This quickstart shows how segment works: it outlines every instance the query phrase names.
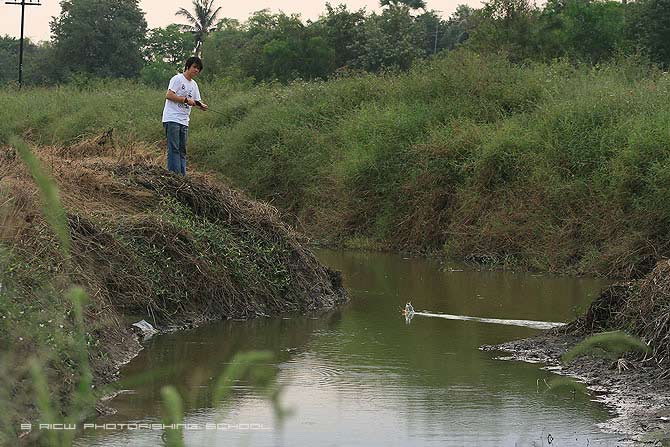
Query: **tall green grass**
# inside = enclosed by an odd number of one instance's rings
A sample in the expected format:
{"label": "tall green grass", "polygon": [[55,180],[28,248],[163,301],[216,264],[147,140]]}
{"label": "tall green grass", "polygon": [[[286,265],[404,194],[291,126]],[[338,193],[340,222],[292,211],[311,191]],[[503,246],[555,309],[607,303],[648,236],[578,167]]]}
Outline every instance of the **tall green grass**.
{"label": "tall green grass", "polygon": [[[670,254],[666,229],[670,223],[670,204],[664,197],[670,183],[670,78],[639,60],[623,59],[599,66],[575,66],[561,60],[550,64],[515,65],[500,57],[458,51],[420,65],[405,74],[366,75],[314,83],[297,82],[288,86],[266,85],[237,91],[220,84],[202,85],[203,97],[217,113],[193,111],[189,145],[190,159],[216,171],[255,196],[272,202],[294,216],[311,235],[330,243],[345,244],[353,240],[398,249],[435,252],[481,262],[506,263],[539,269],[633,276],[646,272],[660,256]],[[40,143],[66,144],[114,126],[119,145],[138,139],[155,145],[157,153],[163,150],[161,116],[164,91],[121,82],[95,84],[87,88],[27,89],[18,94],[0,93],[9,113],[8,128]]]}

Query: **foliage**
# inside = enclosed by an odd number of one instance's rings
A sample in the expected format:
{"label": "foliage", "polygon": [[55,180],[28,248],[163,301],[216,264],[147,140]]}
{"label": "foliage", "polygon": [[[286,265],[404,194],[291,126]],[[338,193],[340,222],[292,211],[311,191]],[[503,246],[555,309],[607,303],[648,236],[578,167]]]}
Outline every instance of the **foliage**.
{"label": "foliage", "polygon": [[546,392],[550,392],[559,393],[563,391],[568,391],[572,393],[578,393],[584,395],[589,395],[589,392],[587,388],[583,383],[576,380],[570,377],[557,376],[559,377],[554,377],[547,382],[545,382],[547,387]]}
{"label": "foliage", "polygon": [[51,21],[51,29],[54,48],[63,71],[62,80],[71,74],[80,73],[101,77],[117,77],[130,78],[137,77],[142,66],[142,58],[141,49],[144,43],[147,25],[143,13],[140,9],[138,0],[62,0],[61,5],[61,13]]}
{"label": "foliage", "polygon": [[337,70],[350,64],[356,58],[357,53],[354,47],[355,42],[360,42],[363,38],[363,25],[366,19],[366,14],[363,9],[355,11],[349,11],[345,4],[341,4],[334,8],[328,3],[326,3],[326,11],[313,26],[316,30],[317,34],[321,36],[333,51],[333,65]]}
{"label": "foliage", "polygon": [[509,56],[511,60],[519,62],[532,57],[537,53],[535,34],[538,30],[537,23],[538,10],[527,0],[493,0],[486,3],[483,8],[477,12],[479,16],[479,24],[468,43],[473,49],[489,52],[501,52]]}
{"label": "foliage", "polygon": [[150,64],[161,63],[169,64],[175,69],[182,68],[186,59],[190,56],[194,45],[194,36],[189,33],[180,32],[180,26],[175,23],[164,28],[155,28],[148,31],[145,46],[143,49],[143,53],[145,61]]}
{"label": "foliage", "polygon": [[[57,67],[53,46],[47,42],[35,43],[26,38],[24,42],[23,71],[23,85],[35,85],[39,84],[44,85],[53,84],[56,75],[54,67]],[[19,39],[13,38],[8,36],[0,37],[0,61],[4,63],[4,68],[0,73],[0,85],[18,81]]]}
{"label": "foliage", "polygon": [[196,44],[193,51],[196,56],[200,56],[203,41],[207,35],[212,29],[216,23],[217,17],[222,7],[214,9],[213,4],[215,0],[193,0],[193,6],[194,12],[192,13],[184,8],[180,8],[175,15],[184,17],[189,23],[188,25],[183,25],[182,30],[192,33]]}
{"label": "foliage", "polygon": [[626,5],[629,10],[626,25],[626,32],[630,46],[647,54],[655,62],[667,69],[670,65],[670,30],[670,0],[642,0]]}
{"label": "foliage", "polygon": [[[415,4],[398,2],[389,5],[381,14],[368,14],[363,10],[349,11],[345,5],[334,7],[326,3],[326,11],[316,22],[303,24],[299,16],[262,10],[255,13],[242,25],[230,21],[222,22],[217,31],[212,33],[204,44],[204,55],[211,70],[206,76],[211,79],[218,74],[240,79],[252,78],[258,81],[278,81],[287,82],[297,79],[322,79],[334,74],[342,74],[352,71],[378,71],[392,69],[407,69],[419,60],[448,46],[452,48],[466,39],[465,18],[459,16],[456,22],[444,22],[435,12],[425,11],[416,17],[412,14]],[[469,8],[460,8],[458,14],[467,15]]]}
{"label": "foliage", "polygon": [[167,80],[171,79],[174,75],[178,73],[173,64],[161,61],[157,61],[146,64],[142,69],[140,73],[140,78],[143,84],[157,88],[162,87],[166,87]]}
{"label": "foliage", "polygon": [[203,44],[202,51],[205,65],[205,69],[200,76],[208,80],[232,78],[239,80],[250,77],[242,71],[241,62],[247,45],[249,42],[245,37],[245,32],[237,21],[221,21],[215,32],[210,33],[208,37]]}
{"label": "foliage", "polygon": [[551,0],[541,10],[524,0],[495,0],[486,4],[484,8],[475,12],[478,17],[468,45],[480,51],[506,53],[513,61],[536,60],[549,60],[559,57],[567,57],[573,60],[594,63],[598,63],[609,59],[619,51],[632,51],[630,45],[624,38],[624,31],[626,10],[633,7],[614,1]]}
{"label": "foliage", "polygon": [[[476,17],[474,9],[466,5],[459,5],[454,12],[444,24],[440,24],[440,29],[438,29],[438,36],[439,37],[438,49],[442,49],[453,50],[459,45],[467,41],[471,32],[476,28]],[[439,31],[442,30],[441,37]]]}
{"label": "foliage", "polygon": [[[183,424],[183,407],[181,397],[174,386],[164,386],[161,391],[161,395],[163,403],[163,424],[166,426],[173,426],[177,427],[179,424]],[[183,438],[183,428],[170,428],[165,430],[165,442],[168,447],[180,447],[184,445]]]}
{"label": "foliage", "polygon": [[425,9],[427,3],[423,0],[380,0],[380,5],[383,7],[388,7],[389,9],[406,7],[413,10],[418,9]]}
{"label": "foliage", "polygon": [[603,1],[585,2],[578,0],[556,0],[548,3],[542,12],[540,19],[541,35],[540,43],[541,51],[544,57],[556,57],[567,56],[573,59],[594,63],[598,63],[608,59],[617,51],[623,47],[625,4],[612,1]]}
{"label": "foliage", "polygon": [[357,55],[351,64],[356,68],[373,72],[389,68],[407,69],[417,60],[426,55],[425,43],[427,39],[426,30],[410,14],[410,8],[403,6],[399,6],[384,10],[381,15],[372,14],[364,23],[361,41],[352,43],[352,47]]}
{"label": "foliage", "polygon": [[297,78],[306,78],[311,79],[325,76],[333,70],[332,61],[335,53],[325,39],[303,24],[297,15],[273,14],[264,9],[253,14],[242,29],[235,25],[225,27],[213,33],[209,43],[205,44],[204,55],[207,61],[212,61],[213,72],[245,78],[251,77],[257,80],[275,80],[287,81]]}
{"label": "foliage", "polygon": [[[13,81],[17,81],[18,79],[19,40],[6,35],[6,36],[0,38],[0,61],[6,61],[5,68],[0,73],[0,83],[4,84]],[[24,42],[24,58],[27,58],[35,46],[28,38]],[[10,69],[10,67],[18,67],[14,70]]]}

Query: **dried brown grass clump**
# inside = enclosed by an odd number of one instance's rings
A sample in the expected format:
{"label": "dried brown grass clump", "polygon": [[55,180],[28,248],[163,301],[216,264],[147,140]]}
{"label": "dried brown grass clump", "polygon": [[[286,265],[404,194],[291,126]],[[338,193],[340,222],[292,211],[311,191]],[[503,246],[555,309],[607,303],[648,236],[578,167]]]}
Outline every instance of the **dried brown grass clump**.
{"label": "dried brown grass clump", "polygon": [[46,147],[33,150],[58,183],[61,199],[67,211],[72,247],[71,259],[63,259],[39,211],[39,196],[28,172],[9,148],[0,149],[4,172],[0,178],[0,200],[2,204],[0,240],[42,270],[54,268],[88,290],[94,301],[90,316],[100,319],[112,312],[146,318],[159,324],[180,324],[218,318],[239,318],[332,307],[346,299],[338,275],[320,264],[312,252],[305,247],[303,238],[283,222],[277,210],[266,204],[253,201],[207,174],[193,173],[183,177],[169,173],[162,167],[163,159],[150,150],[139,146],[120,147],[114,143],[112,130],[71,147]]}
{"label": "dried brown grass clump", "polygon": [[670,369],[670,260],[665,259],[658,262],[652,272],[642,279],[613,285],[602,292],[599,298],[592,303],[586,315],[572,325],[572,329],[577,329],[590,333],[605,330],[622,330],[630,334],[638,336],[650,346],[651,352],[650,357],[666,369]]}

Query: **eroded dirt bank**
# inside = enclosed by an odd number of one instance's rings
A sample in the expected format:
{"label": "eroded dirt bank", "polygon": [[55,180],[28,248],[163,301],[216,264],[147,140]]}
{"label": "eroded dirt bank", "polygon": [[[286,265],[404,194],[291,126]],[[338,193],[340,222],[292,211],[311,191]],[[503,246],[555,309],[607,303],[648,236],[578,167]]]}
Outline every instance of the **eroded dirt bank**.
{"label": "eroded dirt bank", "polygon": [[0,351],[4,366],[0,371],[6,386],[2,395],[12,401],[5,415],[1,441],[24,436],[12,427],[37,416],[27,358],[39,358],[47,369],[54,404],[63,410],[80,380],[80,363],[70,354],[78,330],[66,291],[73,285],[82,286],[89,298],[82,323],[95,387],[114,381],[119,367],[142,349],[130,323],[143,319],[163,330],[190,327],[215,319],[265,317],[287,312],[311,312],[334,307],[347,300],[339,274],[322,265],[306,246],[306,239],[284,223],[275,207],[251,200],[210,175],[191,170],[185,178],[167,172],[163,167],[164,159],[152,150],[134,146],[118,147],[109,133],[73,146],[31,148],[56,182],[65,213],[70,243],[69,253],[65,255],[53,226],[44,218],[41,193],[29,171],[13,147],[0,148],[3,172],[0,176],[1,221],[0,246],[3,268],[0,280],[0,328],[3,341]]}
{"label": "eroded dirt bank", "polygon": [[[622,434],[622,438],[657,445],[670,445],[670,260],[661,260],[652,272],[641,280],[616,284],[602,291],[599,297],[593,302],[585,315],[565,327],[552,330],[536,337],[492,346],[486,345],[480,349],[492,351],[502,351],[510,355],[503,359],[545,363],[549,369],[560,374],[574,377],[584,382],[600,401],[613,410],[614,417],[602,425],[603,430]],[[561,357],[566,351],[589,335],[610,330],[621,330],[639,337],[651,348],[647,354],[628,354],[622,359],[616,361],[590,356],[579,357],[569,364],[561,362]]]}

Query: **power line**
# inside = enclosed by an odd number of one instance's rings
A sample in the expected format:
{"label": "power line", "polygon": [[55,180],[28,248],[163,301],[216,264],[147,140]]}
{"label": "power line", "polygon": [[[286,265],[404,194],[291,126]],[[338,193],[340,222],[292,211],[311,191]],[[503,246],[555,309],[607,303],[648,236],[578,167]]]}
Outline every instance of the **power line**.
{"label": "power line", "polygon": [[23,52],[24,30],[24,26],[25,6],[40,6],[39,0],[29,0],[27,3],[26,0],[19,1],[16,0],[12,1],[6,1],[5,3],[9,5],[21,5],[21,19],[20,38],[19,61],[19,89],[22,85],[23,59]]}

